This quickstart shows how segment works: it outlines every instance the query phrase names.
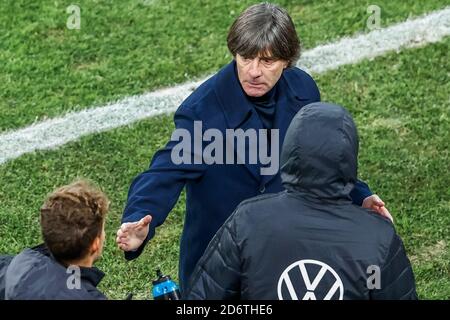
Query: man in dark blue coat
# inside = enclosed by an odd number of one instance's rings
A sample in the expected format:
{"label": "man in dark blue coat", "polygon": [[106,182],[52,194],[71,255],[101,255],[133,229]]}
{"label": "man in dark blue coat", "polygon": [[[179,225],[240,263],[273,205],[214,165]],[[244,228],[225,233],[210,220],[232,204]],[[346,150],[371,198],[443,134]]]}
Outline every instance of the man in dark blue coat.
{"label": "man in dark blue coat", "polygon": [[[294,66],[300,54],[300,46],[293,22],[285,10],[275,5],[262,3],[250,7],[242,13],[230,28],[227,41],[234,60],[194,91],[181,105],[176,112],[174,118],[176,129],[167,145],[155,154],[148,170],[136,177],[130,188],[121,226],[117,233],[116,243],[125,253],[126,259],[134,259],[140,255],[145,245],[155,234],[155,228],[161,225],[177,201],[182,190],[186,186],[186,217],[181,241],[179,270],[182,289],[212,237],[241,201],[260,194],[278,192],[284,190],[278,171],[279,150],[291,120],[302,107],[310,103],[320,101],[320,95],[316,83],[308,74]],[[380,198],[372,193],[365,183],[358,181],[351,195],[354,203],[375,209],[384,215],[390,215]],[[230,132],[245,138],[242,143],[228,140]],[[191,147],[180,149],[180,138]],[[251,139],[257,135],[261,140],[256,143]],[[218,148],[211,152],[212,143]],[[259,159],[251,158],[257,153]]]}

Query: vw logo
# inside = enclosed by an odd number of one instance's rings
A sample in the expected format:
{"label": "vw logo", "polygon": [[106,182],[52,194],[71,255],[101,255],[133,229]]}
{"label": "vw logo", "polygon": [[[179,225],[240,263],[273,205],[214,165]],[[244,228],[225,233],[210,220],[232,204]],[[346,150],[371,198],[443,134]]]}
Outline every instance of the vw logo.
{"label": "vw logo", "polygon": [[[344,287],[339,275],[329,265],[317,260],[306,259],[294,262],[285,269],[279,278],[277,291],[279,300],[327,300],[336,299],[343,300]],[[309,277],[316,274],[312,279]]]}

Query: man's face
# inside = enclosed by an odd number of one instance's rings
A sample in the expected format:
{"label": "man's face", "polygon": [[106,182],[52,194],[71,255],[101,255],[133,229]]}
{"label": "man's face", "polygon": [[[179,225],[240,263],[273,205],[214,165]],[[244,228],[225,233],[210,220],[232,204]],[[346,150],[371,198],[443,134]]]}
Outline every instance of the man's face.
{"label": "man's face", "polygon": [[245,58],[237,54],[236,58],[238,77],[242,87],[247,95],[253,97],[258,97],[262,96],[273,88],[280,78],[284,69],[288,66],[288,62],[283,60],[276,60],[259,55],[254,58]]}

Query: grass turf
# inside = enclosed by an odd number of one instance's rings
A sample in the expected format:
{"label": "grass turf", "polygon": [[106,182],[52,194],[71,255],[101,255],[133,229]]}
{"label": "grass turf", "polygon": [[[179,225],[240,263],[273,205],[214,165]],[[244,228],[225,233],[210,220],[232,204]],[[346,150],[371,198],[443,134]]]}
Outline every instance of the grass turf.
{"label": "grass turf", "polygon": [[[28,125],[34,121],[56,116],[68,111],[77,110],[104,103],[127,96],[186,81],[194,77],[210,74],[230,60],[226,45],[226,34],[231,23],[243,9],[256,1],[226,1],[140,0],[104,1],[81,0],[77,2],[81,10],[81,30],[68,30],[66,25],[69,15],[65,10],[70,3],[58,0],[52,1],[3,0],[0,9],[0,126],[0,132]],[[291,1],[282,0],[279,4],[286,7],[294,20],[304,48],[312,48],[318,44],[346,35],[367,31],[366,22],[369,16],[366,9],[373,2],[352,0]],[[418,15],[444,7],[449,2],[445,0],[416,0],[398,1],[380,0],[376,3],[381,9],[381,27],[404,20],[411,15]]]}

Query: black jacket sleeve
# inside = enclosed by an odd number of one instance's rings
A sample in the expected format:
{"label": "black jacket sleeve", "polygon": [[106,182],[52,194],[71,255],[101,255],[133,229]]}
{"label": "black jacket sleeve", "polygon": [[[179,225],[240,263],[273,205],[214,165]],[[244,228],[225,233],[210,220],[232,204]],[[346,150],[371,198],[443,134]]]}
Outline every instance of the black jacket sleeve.
{"label": "black jacket sleeve", "polygon": [[381,266],[381,284],[380,289],[374,289],[371,293],[371,299],[376,300],[416,300],[418,299],[416,291],[415,281],[412,267],[408,258],[402,241],[398,235],[394,232],[394,236],[391,242],[385,262],[383,266]]}
{"label": "black jacket sleeve", "polygon": [[218,231],[209,244],[204,254],[197,264],[187,288],[183,293],[183,298],[191,300],[227,300],[240,298],[240,280],[241,276],[240,267],[241,262],[240,257],[239,243],[237,239],[236,224],[233,214]]}

